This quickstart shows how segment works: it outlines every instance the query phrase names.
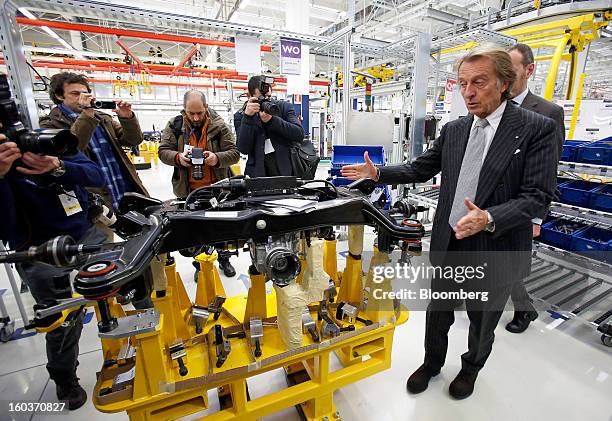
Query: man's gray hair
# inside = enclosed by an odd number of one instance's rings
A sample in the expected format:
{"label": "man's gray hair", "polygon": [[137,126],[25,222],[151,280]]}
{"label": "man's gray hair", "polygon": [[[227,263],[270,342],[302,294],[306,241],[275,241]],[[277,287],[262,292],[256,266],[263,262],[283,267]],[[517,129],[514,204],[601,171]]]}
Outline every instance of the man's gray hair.
{"label": "man's gray hair", "polygon": [[508,81],[508,87],[502,94],[502,100],[506,100],[511,98],[511,91],[517,77],[513,67],[511,59],[507,51],[501,48],[494,46],[481,46],[470,51],[457,62],[456,66],[457,72],[462,64],[467,62],[471,62],[482,57],[486,57],[493,61],[496,74],[500,85]]}
{"label": "man's gray hair", "polygon": [[200,99],[205,106],[206,104],[206,97],[204,93],[198,90],[189,90],[184,94],[183,103],[183,108],[185,108],[187,103],[190,99]]}

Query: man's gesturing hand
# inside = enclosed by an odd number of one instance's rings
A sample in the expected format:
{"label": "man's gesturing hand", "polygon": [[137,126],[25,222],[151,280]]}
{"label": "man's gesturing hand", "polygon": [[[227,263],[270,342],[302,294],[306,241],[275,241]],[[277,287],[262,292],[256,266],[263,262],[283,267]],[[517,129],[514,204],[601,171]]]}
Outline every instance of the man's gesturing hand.
{"label": "man's gesturing hand", "polygon": [[364,178],[368,178],[372,179],[376,181],[378,180],[376,168],[370,159],[367,151],[364,151],[364,157],[365,163],[363,164],[348,165],[341,168],[341,175],[351,180],[356,180]]}
{"label": "man's gesturing hand", "polygon": [[468,214],[461,218],[453,228],[455,232],[455,237],[458,239],[462,239],[473,235],[485,229],[488,222],[487,212],[479,208],[467,198],[465,198],[464,202],[469,211]]}

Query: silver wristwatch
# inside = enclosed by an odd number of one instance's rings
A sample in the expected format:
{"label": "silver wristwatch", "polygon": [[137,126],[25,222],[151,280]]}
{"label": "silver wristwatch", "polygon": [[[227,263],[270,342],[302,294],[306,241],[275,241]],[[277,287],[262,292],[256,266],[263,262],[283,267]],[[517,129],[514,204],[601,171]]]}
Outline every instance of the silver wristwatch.
{"label": "silver wristwatch", "polygon": [[64,175],[66,173],[66,169],[63,161],[61,160],[59,160],[59,167],[51,171],[50,174],[55,177],[59,177]]}
{"label": "silver wristwatch", "polygon": [[492,216],[489,212],[485,210],[485,211],[487,215],[487,223],[485,227],[485,231],[488,232],[494,232],[495,228],[495,224]]}

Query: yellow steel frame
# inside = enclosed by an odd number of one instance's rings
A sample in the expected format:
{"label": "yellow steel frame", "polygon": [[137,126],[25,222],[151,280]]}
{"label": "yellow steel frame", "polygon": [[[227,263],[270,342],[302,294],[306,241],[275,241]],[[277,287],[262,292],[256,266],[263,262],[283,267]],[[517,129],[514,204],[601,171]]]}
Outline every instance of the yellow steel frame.
{"label": "yellow steel frame", "polygon": [[580,106],[582,97],[582,93],[585,76],[585,73],[581,73],[577,89],[576,100],[572,114],[572,117],[570,125],[570,129],[568,135],[568,139],[573,139],[578,119]]}
{"label": "yellow steel frame", "polygon": [[[584,50],[586,45],[599,37],[598,30],[607,26],[612,17],[612,10],[606,10],[602,12],[586,14],[544,23],[501,31],[501,33],[514,37],[520,42],[528,44],[533,48],[547,47],[556,49],[553,54],[537,57],[536,61],[552,60],[546,82],[543,97],[550,101],[553,97],[561,60],[570,61],[572,67],[566,92],[565,98],[570,99],[575,96],[573,91],[578,71],[577,67],[578,53]],[[442,50],[441,54],[447,54],[476,47],[476,42],[469,42],[459,46]],[[576,94],[576,103],[574,107],[574,115],[578,115],[580,100],[577,96],[582,94],[582,88]],[[576,123],[573,117],[568,139],[572,138]],[[535,0],[534,7],[539,8],[539,1]],[[569,53],[565,52],[566,47],[570,48]]]}
{"label": "yellow steel frame", "polygon": [[[371,299],[362,315],[374,323],[368,326],[360,322],[354,323],[355,331],[316,343],[308,335],[304,335],[302,348],[288,351],[277,328],[270,325],[277,313],[275,291],[266,292],[264,274],[250,274],[251,286],[247,295],[227,298],[218,321],[213,321],[211,316],[200,334],[196,333],[191,314],[192,305],[206,306],[217,295],[225,295],[214,261],[217,255],[197,255],[200,268],[195,304],[191,303],[174,263],[166,265],[167,288],[165,296],[154,298],[155,308],[160,314],[159,324],[155,331],[133,335],[129,341],[136,349],[136,359],[101,369],[94,389],[93,402],[98,410],[108,413],[126,411],[132,421],[157,421],[180,418],[208,408],[208,390],[217,389],[220,397],[229,397],[230,405],[201,419],[208,421],[229,420],[253,420],[299,404],[307,420],[336,419],[340,417],[333,403],[333,391],[390,367],[394,327],[408,320],[408,311],[385,307]],[[362,260],[349,256],[345,273],[333,273],[332,268],[338,268],[334,240],[325,240],[323,266],[331,271],[341,285],[337,298],[359,305],[365,287],[391,290],[390,279],[374,285],[371,268],[367,277],[362,273]],[[255,358],[248,339],[231,339],[232,351],[221,368],[216,368],[213,338],[210,334],[214,324],[220,324],[230,333],[247,329],[250,316],[259,316],[265,321],[261,358]],[[278,368],[284,368],[287,373],[301,372],[303,381],[285,389],[251,400],[247,399],[247,379]],[[167,346],[177,339],[184,340],[186,351],[183,361],[188,369],[188,376],[180,376],[177,363],[170,358]],[[135,369],[134,381],[127,388],[100,395],[100,390],[112,388],[115,375]],[[128,338],[114,340],[102,339],[102,350],[105,360],[115,359]],[[375,251],[370,266],[388,262],[389,255]],[[109,303],[114,317],[125,316],[123,308],[112,299]],[[344,367],[334,371],[330,366],[331,353],[337,354]],[[317,309],[309,306],[312,314]]]}

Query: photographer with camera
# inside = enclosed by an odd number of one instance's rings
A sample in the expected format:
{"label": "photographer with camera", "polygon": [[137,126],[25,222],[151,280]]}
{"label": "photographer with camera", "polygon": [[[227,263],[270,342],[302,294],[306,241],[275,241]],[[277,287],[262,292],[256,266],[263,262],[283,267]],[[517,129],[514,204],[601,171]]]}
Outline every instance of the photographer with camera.
{"label": "photographer with camera", "polygon": [[[101,169],[82,153],[77,153],[77,140],[67,132],[74,140],[72,151],[65,155],[55,152],[57,156],[43,155],[31,152],[37,146],[35,141],[23,140],[24,136],[16,136],[15,143],[0,133],[0,236],[0,241],[8,242],[10,249],[20,251],[39,245],[59,235],[69,235],[82,244],[103,244],[107,237],[91,223],[88,213],[88,194],[85,188],[104,186],[104,175]],[[83,325],[84,312],[82,308],[72,312],[60,326],[46,334],[47,367],[50,377],[56,384],[56,392],[59,400],[67,401],[67,406],[71,411],[80,407],[87,401],[87,394],[79,384],[76,371],[78,365],[79,341]],[[59,268],[40,262],[17,263],[17,270],[28,286],[38,306],[53,305],[58,299],[72,298],[70,278],[71,268]]]}
{"label": "photographer with camera", "polygon": [[[183,109],[179,115],[169,121],[162,133],[159,149],[159,156],[161,161],[168,165],[175,166],[172,178],[173,191],[178,198],[185,198],[192,191],[200,187],[207,186],[221,180],[233,176],[229,167],[239,161],[240,156],[235,144],[233,135],[230,128],[216,112],[208,107],[205,96],[202,92],[194,90],[185,93],[183,100]],[[231,277],[235,275],[235,270],[229,261],[229,251],[219,250],[219,265],[226,276]]]}
{"label": "photographer with camera", "polygon": [[[104,184],[98,188],[88,188],[92,196],[93,209],[96,214],[110,210],[117,211],[122,198],[127,192],[131,192],[148,195],[143,183],[138,176],[135,168],[122,148],[138,146],[143,140],[143,135],[137,119],[129,103],[120,100],[112,101],[99,101],[92,95],[88,80],[84,75],[67,72],[52,75],[49,87],[49,96],[56,105],[49,114],[40,119],[40,128],[69,129],[78,139],[78,148],[85,153],[87,157],[100,166],[104,177]],[[136,309],[142,309],[154,307],[150,297],[145,294],[136,298],[119,297],[119,302],[126,305],[130,300]],[[114,240],[114,233],[102,219],[98,217],[97,226],[106,234],[108,243]],[[109,115],[97,109],[112,109],[118,117],[118,123]],[[101,209],[95,195],[99,195],[103,200],[106,210]]]}
{"label": "photographer with camera", "polygon": [[293,176],[293,169],[291,159],[291,148],[304,140],[304,132],[291,104],[285,101],[276,101],[271,98],[273,78],[262,76],[252,76],[248,83],[248,100],[241,110],[234,114],[234,123],[237,135],[237,141],[238,151],[249,156],[244,174],[254,177],[275,176]]}
{"label": "photographer with camera", "polygon": [[[85,76],[68,72],[63,72],[51,76],[49,91],[50,98],[57,106],[52,109],[49,114],[40,119],[40,128],[70,129],[79,139],[79,149],[102,168],[105,178],[104,188],[99,191],[108,206],[116,210],[125,192],[148,194],[133,165],[121,147],[129,147],[138,146],[143,140],[143,135],[137,119],[129,103],[120,100],[114,101],[99,101],[92,95],[88,80]],[[97,111],[96,107],[114,110],[118,117],[118,123],[110,115]]]}

